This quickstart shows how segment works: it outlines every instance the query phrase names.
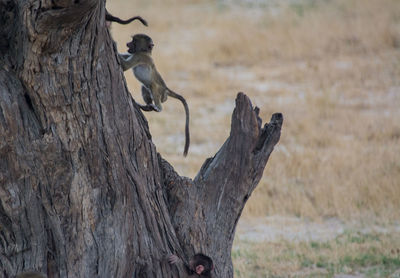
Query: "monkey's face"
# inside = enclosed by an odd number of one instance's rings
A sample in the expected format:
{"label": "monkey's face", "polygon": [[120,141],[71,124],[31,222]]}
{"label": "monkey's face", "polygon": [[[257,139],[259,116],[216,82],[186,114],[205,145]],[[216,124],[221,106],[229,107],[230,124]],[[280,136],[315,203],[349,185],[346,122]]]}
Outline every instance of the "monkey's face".
{"label": "monkey's face", "polygon": [[205,269],[205,267],[201,264],[200,264],[194,260],[192,258],[189,262],[189,266],[191,270],[195,272],[196,274],[201,275]]}
{"label": "monkey's face", "polygon": [[127,43],[128,51],[128,53],[135,54],[133,53],[140,52],[147,52],[151,53],[152,50],[154,46],[152,39],[148,36],[144,34],[137,34],[132,37],[132,41]]}
{"label": "monkey's face", "polygon": [[204,266],[202,265],[198,265],[197,267],[196,265],[195,272],[199,275],[201,275],[202,274],[204,270]]}
{"label": "monkey's face", "polygon": [[211,259],[211,258],[200,253],[195,255],[189,260],[189,268],[193,271],[199,275],[202,275],[206,277],[209,277],[210,272],[214,269],[213,263]]}

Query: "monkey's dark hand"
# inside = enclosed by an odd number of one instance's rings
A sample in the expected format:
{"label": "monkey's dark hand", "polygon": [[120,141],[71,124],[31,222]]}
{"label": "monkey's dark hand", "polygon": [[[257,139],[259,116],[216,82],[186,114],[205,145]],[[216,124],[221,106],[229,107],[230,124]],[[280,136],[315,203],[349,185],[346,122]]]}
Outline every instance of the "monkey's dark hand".
{"label": "monkey's dark hand", "polygon": [[171,264],[176,264],[180,261],[179,257],[175,256],[177,255],[171,254],[169,255],[167,255],[167,259],[170,265]]}

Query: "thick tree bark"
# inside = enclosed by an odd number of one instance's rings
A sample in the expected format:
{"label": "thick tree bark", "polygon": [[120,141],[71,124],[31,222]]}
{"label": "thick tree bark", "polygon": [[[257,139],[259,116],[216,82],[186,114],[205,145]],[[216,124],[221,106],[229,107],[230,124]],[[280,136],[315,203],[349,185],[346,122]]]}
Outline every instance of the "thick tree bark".
{"label": "thick tree bark", "polygon": [[177,175],[169,164],[158,155],[151,139],[146,120],[128,92],[123,74],[118,62],[116,48],[105,25],[104,1],[90,0],[73,1],[19,0],[0,0],[0,257],[0,277],[11,277],[25,270],[37,270],[51,277],[183,277],[183,270],[169,265],[164,259],[166,254],[177,253],[185,260],[196,252],[203,252],[211,256],[215,263],[215,277],[233,277],[230,253],[236,225],[246,201],[259,181],[269,156],[279,139],[282,122],[281,114],[274,114],[270,122],[262,128],[257,108],[253,109],[249,99],[242,93],[238,94],[232,118],[231,134],[217,154],[205,162],[196,178],[192,180]]}

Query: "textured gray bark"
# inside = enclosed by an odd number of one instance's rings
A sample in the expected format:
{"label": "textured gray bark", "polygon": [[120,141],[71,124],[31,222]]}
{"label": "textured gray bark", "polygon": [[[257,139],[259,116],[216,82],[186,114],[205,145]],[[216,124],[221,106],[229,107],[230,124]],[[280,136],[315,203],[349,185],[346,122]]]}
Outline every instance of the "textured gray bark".
{"label": "textured gray bark", "polygon": [[164,259],[166,254],[173,253],[180,254],[184,260],[196,252],[204,252],[213,258],[216,266],[215,277],[233,277],[230,253],[236,225],[246,201],[260,179],[269,156],[279,139],[282,120],[280,113],[273,115],[271,122],[262,128],[257,109],[253,109],[249,99],[243,94],[238,95],[232,118],[232,130],[230,136],[217,154],[205,162],[194,181],[176,174],[173,169],[155,150],[146,120],[128,92],[123,74],[118,63],[115,46],[105,26],[104,1],[91,0],[79,1],[0,0],[0,236],[0,277],[11,277],[25,270],[37,270],[51,277],[184,277],[182,270],[170,266]]}

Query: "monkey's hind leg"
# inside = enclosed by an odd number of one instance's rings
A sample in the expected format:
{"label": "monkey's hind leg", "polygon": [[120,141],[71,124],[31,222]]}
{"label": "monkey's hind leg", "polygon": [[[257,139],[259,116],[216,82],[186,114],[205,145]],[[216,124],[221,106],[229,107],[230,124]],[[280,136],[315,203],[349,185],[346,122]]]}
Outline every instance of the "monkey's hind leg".
{"label": "monkey's hind leg", "polygon": [[151,91],[144,86],[141,87],[141,88],[143,100],[145,101],[146,105],[144,105],[138,104],[141,109],[145,111],[152,111],[161,112],[162,108],[160,104],[160,108],[153,104],[153,99]]}
{"label": "monkey's hind leg", "polygon": [[137,104],[141,110],[142,109],[144,111],[156,111],[153,105],[142,105],[138,103]]}

